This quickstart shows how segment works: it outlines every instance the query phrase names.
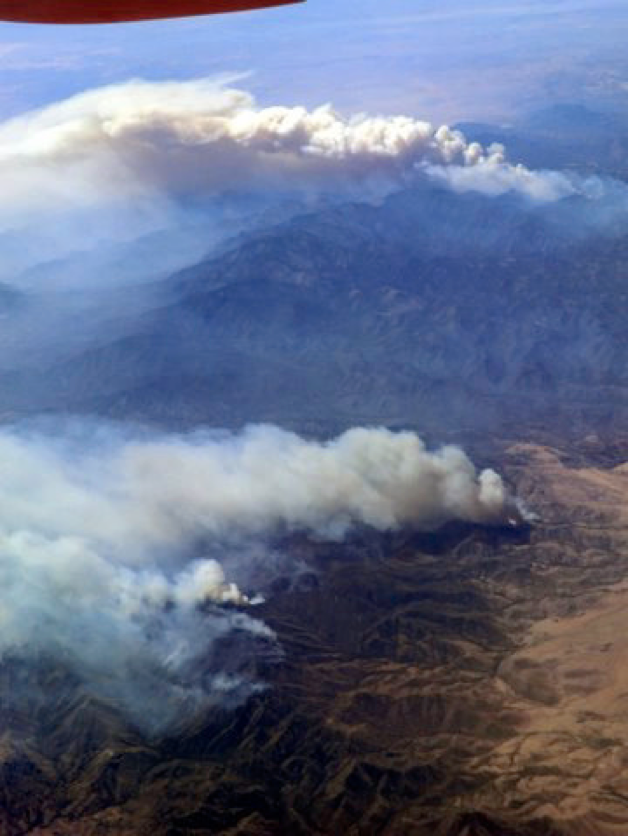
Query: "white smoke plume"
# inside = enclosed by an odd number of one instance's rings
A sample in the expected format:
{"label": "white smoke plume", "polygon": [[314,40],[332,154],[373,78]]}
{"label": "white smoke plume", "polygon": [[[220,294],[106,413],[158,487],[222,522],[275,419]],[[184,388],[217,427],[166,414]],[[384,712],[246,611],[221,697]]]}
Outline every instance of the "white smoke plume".
{"label": "white smoke plume", "polygon": [[[242,642],[248,642],[245,663],[260,645],[272,647],[275,636],[255,615],[247,554],[274,536],[300,530],[338,541],[359,525],[385,532],[404,526],[431,529],[450,519],[503,524],[516,507],[496,472],[488,470],[479,474],[462,450],[450,446],[431,453],[413,432],[392,433],[384,429],[354,429],[327,443],[311,441],[270,426],[252,427],[236,435],[199,432],[187,436],[131,437],[119,429],[92,425],[55,434],[13,428],[0,432],[0,655],[7,658],[58,657],[98,696],[117,700],[132,716],[146,722],[146,703],[154,706],[153,726],[163,726],[182,713],[215,702],[242,699],[258,687],[241,669]],[[210,659],[218,646],[234,636],[241,637],[232,657],[215,669]]]}
{"label": "white smoke plume", "polygon": [[465,138],[460,132],[405,116],[342,116],[327,105],[309,111],[305,107],[259,106],[249,93],[212,79],[180,82],[135,81],[92,90],[0,123],[0,235],[5,235],[4,249],[26,257],[18,233],[30,234],[28,250],[52,257],[64,249],[83,249],[108,240],[127,240],[155,230],[180,225],[182,201],[206,203],[226,194],[269,197],[272,193],[307,195],[355,191],[362,196],[407,182],[420,173],[437,178],[457,190],[478,190],[492,195],[514,190],[540,201],[556,200],[574,192],[575,185],[562,174],[532,171],[509,163],[501,146],[484,147]]}
{"label": "white smoke plume", "polygon": [[[0,124],[0,158],[6,190],[13,195],[13,205],[30,198],[23,192],[20,181],[30,166],[50,172],[44,188],[58,196],[71,196],[72,176],[85,184],[78,197],[87,203],[96,196],[89,186],[98,186],[99,194],[118,200],[120,194],[141,198],[156,191],[167,194],[288,187],[329,186],[340,178],[363,180],[380,173],[392,177],[424,164],[468,168],[510,170],[501,145],[485,149],[477,142],[468,142],[462,133],[405,116],[377,117],[362,115],[344,118],[327,105],[309,111],[303,107],[259,107],[248,93],[208,80],[181,82],[156,82],[134,81],[92,90]],[[503,189],[517,187],[534,193],[533,180],[544,175],[529,172],[526,179],[514,175],[512,184],[504,183]],[[57,181],[62,172],[71,177],[59,188]]]}
{"label": "white smoke plume", "polygon": [[568,178],[565,174],[555,171],[533,171],[520,164],[508,164],[498,146],[494,146],[493,152],[490,156],[481,158],[477,164],[469,166],[452,165],[448,166],[425,165],[425,170],[432,178],[458,192],[474,191],[489,196],[496,196],[511,192],[517,192],[539,203],[551,202],[577,194],[582,195],[588,193],[592,178],[581,180],[574,177]]}

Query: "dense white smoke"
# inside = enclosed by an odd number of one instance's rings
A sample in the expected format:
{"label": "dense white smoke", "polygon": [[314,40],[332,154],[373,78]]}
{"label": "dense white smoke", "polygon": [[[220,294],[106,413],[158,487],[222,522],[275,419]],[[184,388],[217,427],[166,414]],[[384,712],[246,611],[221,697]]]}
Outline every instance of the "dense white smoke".
{"label": "dense white smoke", "polygon": [[[307,531],[321,538],[341,539],[358,525],[388,531],[404,526],[430,529],[448,520],[503,523],[515,507],[497,473],[488,470],[478,474],[464,452],[452,446],[430,453],[413,432],[393,433],[383,429],[354,429],[327,443],[313,442],[273,427],[252,427],[237,435],[198,433],[189,436],[131,437],[111,428],[91,426],[54,435],[6,429],[0,434],[0,650],[3,656],[31,657],[51,654],[62,659],[98,695],[118,700],[132,714],[145,720],[145,696],[155,709],[154,726],[170,722],[174,714],[214,701],[241,699],[257,687],[241,670],[242,641],[249,641],[248,661],[258,645],[273,646],[273,634],[255,615],[248,553],[271,554],[259,545],[292,531]],[[213,668],[210,659],[217,645],[236,635],[241,639],[228,664]]]}
{"label": "dense white smoke", "polygon": [[[462,133],[405,116],[379,117],[360,115],[345,119],[328,105],[309,111],[303,107],[259,107],[248,93],[208,80],[181,82],[151,82],[137,81],[96,89],[13,119],[0,126],[0,155],[5,193],[11,195],[13,207],[25,201],[28,207],[33,196],[25,193],[21,182],[33,165],[38,177],[47,172],[44,184],[38,179],[38,191],[88,202],[98,197],[118,200],[122,194],[138,199],[159,194],[215,193],[236,190],[327,187],[344,179],[361,181],[378,174],[396,176],[423,164],[475,168],[480,172],[511,170],[500,145],[485,149],[478,143],[468,142]],[[517,167],[510,183],[506,174],[503,189],[516,188],[536,194],[534,180],[543,174],[520,176],[521,168]],[[78,195],[70,193],[73,178],[84,184]],[[560,195],[564,185],[553,190]],[[66,175],[60,187],[58,177]]]}
{"label": "dense white smoke", "polygon": [[507,163],[499,151],[494,151],[490,157],[482,159],[478,164],[470,166],[451,165],[447,166],[426,165],[425,170],[432,178],[458,192],[474,191],[489,196],[496,196],[511,192],[518,192],[537,202],[549,202],[577,194],[585,194],[592,179],[582,180],[575,178],[568,179],[563,173],[555,171],[533,171],[520,164],[515,165]]}
{"label": "dense white smoke", "polygon": [[440,179],[458,190],[476,190],[491,194],[514,190],[538,200],[554,200],[574,192],[574,185],[562,174],[532,171],[508,163],[501,145],[485,148],[445,126],[440,127],[406,116],[383,117],[360,115],[345,118],[326,105],[310,111],[302,107],[260,107],[248,93],[211,79],[182,82],[133,81],[89,91],[0,123],[0,234],[6,255],[26,257],[19,232],[31,235],[28,250],[52,257],[64,249],[84,249],[106,240],[127,240],[157,229],[172,229],[183,223],[182,205],[191,201],[205,205],[225,194],[268,197],[272,194],[310,195],[356,191],[362,197],[374,188],[378,193],[412,179],[420,172]]}

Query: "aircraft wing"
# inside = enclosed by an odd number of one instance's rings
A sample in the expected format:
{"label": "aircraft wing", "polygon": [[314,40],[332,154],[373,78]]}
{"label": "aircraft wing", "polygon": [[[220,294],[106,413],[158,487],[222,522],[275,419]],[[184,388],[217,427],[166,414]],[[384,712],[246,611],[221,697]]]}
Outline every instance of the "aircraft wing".
{"label": "aircraft wing", "polygon": [[91,23],[95,24],[224,13],[267,8],[292,4],[304,0],[0,0],[0,20],[20,22],[68,24]]}

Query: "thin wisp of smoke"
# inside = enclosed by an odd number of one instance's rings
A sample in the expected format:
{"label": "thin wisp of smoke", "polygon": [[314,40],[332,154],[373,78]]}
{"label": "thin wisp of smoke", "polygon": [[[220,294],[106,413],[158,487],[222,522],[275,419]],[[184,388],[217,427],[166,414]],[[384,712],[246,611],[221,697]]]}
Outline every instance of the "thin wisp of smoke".
{"label": "thin wisp of smoke", "polygon": [[[416,433],[356,428],[329,442],[315,442],[271,426],[251,427],[236,435],[199,432],[186,436],[133,437],[119,429],[100,426],[90,444],[85,428],[54,434],[6,428],[0,436],[0,653],[24,658],[50,656],[60,659],[98,696],[116,699],[133,718],[146,722],[144,702],[150,692],[153,728],[169,725],[183,700],[188,710],[245,698],[260,685],[242,674],[243,664],[260,645],[273,646],[273,632],[254,615],[254,590],[247,588],[247,552],[278,533],[300,531],[340,541],[359,525],[385,532],[407,526],[432,529],[451,519],[500,525],[516,507],[498,474],[488,469],[479,474],[463,451],[452,446],[430,453]],[[235,634],[247,639],[234,645],[228,668],[212,669],[212,652]],[[229,575],[236,570],[241,589]]]}

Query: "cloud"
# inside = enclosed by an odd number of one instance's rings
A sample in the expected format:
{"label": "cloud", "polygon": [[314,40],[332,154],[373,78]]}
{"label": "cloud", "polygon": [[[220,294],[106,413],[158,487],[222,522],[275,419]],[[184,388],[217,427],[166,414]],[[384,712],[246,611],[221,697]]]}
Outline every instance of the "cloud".
{"label": "cloud", "polygon": [[[159,730],[190,712],[216,704],[234,704],[261,687],[249,670],[256,655],[278,651],[272,631],[255,614],[255,583],[272,580],[275,569],[270,541],[290,532],[299,531],[339,541],[360,525],[384,532],[407,526],[432,529],[449,520],[501,524],[518,511],[497,473],[488,469],[479,474],[462,450],[450,446],[431,453],[413,432],[393,433],[383,429],[353,429],[328,442],[311,441],[272,426],[251,427],[239,434],[200,432],[185,436],[135,434],[105,425],[77,425],[56,434],[5,428],[0,434],[0,653],[3,658],[57,658],[78,677],[93,694],[120,704],[135,721]],[[285,554],[283,570],[297,571]]]}

